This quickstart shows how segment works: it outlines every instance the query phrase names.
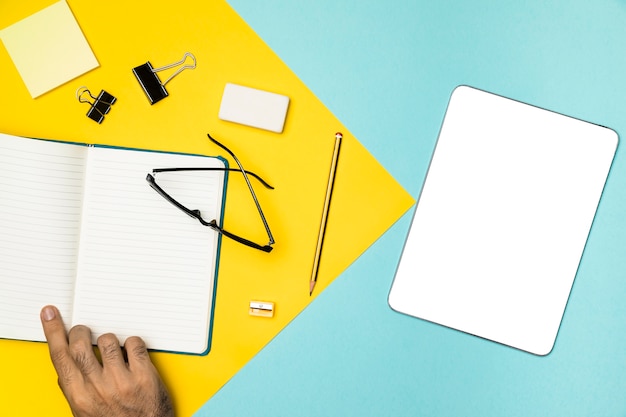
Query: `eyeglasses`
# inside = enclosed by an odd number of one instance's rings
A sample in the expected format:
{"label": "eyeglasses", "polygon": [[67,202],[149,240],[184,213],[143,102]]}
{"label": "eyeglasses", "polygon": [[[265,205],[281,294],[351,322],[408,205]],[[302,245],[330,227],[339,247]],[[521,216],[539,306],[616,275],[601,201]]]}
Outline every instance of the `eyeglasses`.
{"label": "eyeglasses", "polygon": [[[207,135],[209,139],[227,152],[237,164],[239,168],[168,168],[153,169],[151,174],[147,174],[146,179],[151,187],[164,198],[173,205],[191,217],[196,219],[204,226],[206,226],[227,237],[245,245],[266,252],[271,252],[273,248],[272,246],[275,242],[267,222],[248,176],[249,175],[256,179],[267,188],[272,189],[274,188],[266,182],[260,177],[252,172],[245,170],[240,162],[233,152],[208,134]],[[261,245],[225,230],[218,225],[216,219],[208,221],[203,218],[199,210],[195,209],[189,209],[180,203],[161,188],[156,182],[156,174],[160,172],[173,172],[175,171],[233,171],[240,172],[244,178],[268,235],[269,243],[265,245]]]}

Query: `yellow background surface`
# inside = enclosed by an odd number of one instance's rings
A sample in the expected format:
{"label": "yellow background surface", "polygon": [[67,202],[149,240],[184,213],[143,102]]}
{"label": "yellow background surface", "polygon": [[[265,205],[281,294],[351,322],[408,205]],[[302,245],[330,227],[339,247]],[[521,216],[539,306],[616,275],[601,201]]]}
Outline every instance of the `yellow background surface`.
{"label": "yellow background surface", "polygon": [[[254,187],[276,239],[275,250],[269,255],[224,239],[222,245],[211,350],[207,357],[153,352],[152,357],[170,390],[179,416],[191,415],[222,386],[415,202],[405,191],[297,77],[223,0],[188,2],[185,7],[173,7],[170,2],[154,1],[147,4],[124,1],[92,2],[74,0],[68,2],[101,66],[33,100],[5,49],[0,46],[0,132],[22,136],[212,155],[226,156],[206,139],[207,131],[231,148],[246,167],[266,179],[276,190]],[[0,414],[11,416],[69,416],[44,344],[0,339]],[[223,89],[227,81],[290,96],[291,101],[283,134],[278,134],[218,120],[217,116]],[[227,190],[224,228],[262,242],[266,236],[244,183],[232,175]],[[131,70],[149,60],[155,68],[180,60],[186,51],[195,54],[198,68],[184,71],[166,85],[170,96],[151,107]],[[308,286],[335,135],[340,130],[344,135],[318,283],[312,298],[308,294]],[[85,116],[90,106],[77,102],[75,91],[84,84],[96,96],[102,88],[119,99],[100,126]],[[16,3],[0,2],[0,30],[54,2],[43,0]],[[275,316],[271,319],[248,316],[249,300],[275,301]],[[172,73],[167,71],[159,75],[163,81]]]}

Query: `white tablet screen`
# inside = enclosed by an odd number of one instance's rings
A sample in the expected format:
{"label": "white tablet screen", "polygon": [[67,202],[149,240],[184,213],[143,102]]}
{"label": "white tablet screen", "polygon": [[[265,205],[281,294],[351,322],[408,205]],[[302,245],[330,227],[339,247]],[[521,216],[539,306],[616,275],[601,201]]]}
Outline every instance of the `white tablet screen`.
{"label": "white tablet screen", "polygon": [[617,146],[618,136],[613,130],[469,87],[460,85],[452,94],[405,246],[389,296],[389,304],[394,310],[540,355],[548,354],[552,349],[589,232]]}

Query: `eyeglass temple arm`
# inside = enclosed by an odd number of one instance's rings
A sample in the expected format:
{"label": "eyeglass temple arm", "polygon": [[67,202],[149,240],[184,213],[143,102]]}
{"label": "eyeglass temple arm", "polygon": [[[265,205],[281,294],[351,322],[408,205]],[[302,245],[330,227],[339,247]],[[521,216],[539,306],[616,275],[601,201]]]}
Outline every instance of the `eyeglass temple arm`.
{"label": "eyeglass temple arm", "polygon": [[[194,171],[230,171],[237,172],[241,173],[241,170],[236,168],[204,167],[186,167],[182,168],[161,168],[153,169],[152,171],[154,174],[162,172],[171,172]],[[269,189],[274,189],[274,187],[269,184],[259,176],[253,172],[245,170],[246,174],[248,174],[252,176],[256,179],[265,187]]]}
{"label": "eyeglass temple arm", "polygon": [[207,134],[208,138],[217,145],[221,148],[225,150],[233,159],[239,167],[252,195],[253,199],[261,218],[269,238],[269,245],[274,244],[275,242],[266,219],[261,208],[258,200],[248,177],[242,165],[238,159],[232,151],[212,137],[208,132]]}

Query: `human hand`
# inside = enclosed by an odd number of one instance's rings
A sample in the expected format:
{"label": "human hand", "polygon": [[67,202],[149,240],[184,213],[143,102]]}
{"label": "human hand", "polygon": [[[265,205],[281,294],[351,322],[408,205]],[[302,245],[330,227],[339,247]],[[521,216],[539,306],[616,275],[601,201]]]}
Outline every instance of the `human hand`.
{"label": "human hand", "polygon": [[105,334],[99,337],[97,342],[102,362],[97,359],[92,346],[90,329],[80,325],[73,327],[67,335],[58,308],[46,305],[41,312],[41,319],[45,335],[48,342],[51,359],[59,378],[58,383],[70,406],[75,417],[173,417],[174,413],[169,395],[156,369],[150,359],[144,341],[138,337],[128,338],[125,343],[126,359],[117,339],[113,334]]}

